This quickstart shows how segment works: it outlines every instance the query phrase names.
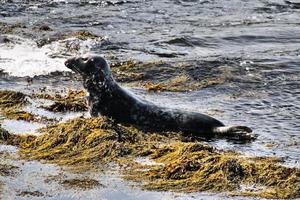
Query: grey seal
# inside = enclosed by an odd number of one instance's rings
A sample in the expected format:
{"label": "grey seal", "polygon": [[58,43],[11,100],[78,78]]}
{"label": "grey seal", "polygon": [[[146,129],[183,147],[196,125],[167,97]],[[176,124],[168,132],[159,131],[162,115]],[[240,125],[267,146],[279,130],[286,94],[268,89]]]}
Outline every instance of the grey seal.
{"label": "grey seal", "polygon": [[88,93],[88,102],[90,109],[90,113],[92,117],[100,116],[107,116],[119,123],[125,123],[135,125],[145,129],[143,130],[160,131],[173,131],[182,132],[197,137],[203,137],[207,138],[218,137],[225,137],[240,140],[250,140],[255,139],[256,136],[249,134],[253,131],[248,127],[244,126],[226,126],[218,120],[212,117],[196,112],[190,112],[182,110],[159,106],[138,97],[120,86],[114,79],[110,69],[105,59],[100,56],[88,56],[86,57],[75,57],[68,59],[65,63],[66,67],[81,75],[83,79],[83,84]]}

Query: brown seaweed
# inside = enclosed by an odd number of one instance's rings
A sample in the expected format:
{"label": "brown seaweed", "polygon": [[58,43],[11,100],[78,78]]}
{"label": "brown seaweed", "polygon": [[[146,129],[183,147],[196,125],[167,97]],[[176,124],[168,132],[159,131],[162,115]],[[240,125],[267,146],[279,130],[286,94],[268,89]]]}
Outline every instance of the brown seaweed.
{"label": "brown seaweed", "polygon": [[[106,164],[113,162],[123,166],[122,170],[126,178],[135,181],[144,181],[142,187],[149,190],[187,192],[199,192],[203,191],[218,192],[228,192],[233,195],[246,195],[270,198],[299,198],[300,169],[283,166],[280,159],[269,157],[264,158],[245,156],[239,153],[230,151],[222,151],[200,142],[183,142],[182,138],[179,133],[145,133],[133,127],[119,124],[108,118],[97,117],[87,119],[79,118],[63,123],[51,125],[40,130],[42,134],[29,140],[19,139],[20,156],[25,159],[42,159],[48,162],[70,167],[79,171],[98,168],[103,169]],[[147,157],[160,164],[157,165],[144,165],[134,161],[141,156]],[[259,190],[245,189],[248,185],[254,185]]]}

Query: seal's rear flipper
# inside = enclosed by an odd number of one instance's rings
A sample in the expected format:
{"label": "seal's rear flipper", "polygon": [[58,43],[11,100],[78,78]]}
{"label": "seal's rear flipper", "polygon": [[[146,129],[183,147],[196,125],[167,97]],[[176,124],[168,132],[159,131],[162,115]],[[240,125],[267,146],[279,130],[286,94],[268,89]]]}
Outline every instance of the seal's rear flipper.
{"label": "seal's rear flipper", "polygon": [[258,136],[254,134],[250,134],[252,133],[252,129],[248,127],[244,126],[224,126],[222,127],[217,127],[213,129],[213,131],[216,135],[218,137],[227,138],[232,140],[247,141],[251,141],[256,139],[257,137]]}

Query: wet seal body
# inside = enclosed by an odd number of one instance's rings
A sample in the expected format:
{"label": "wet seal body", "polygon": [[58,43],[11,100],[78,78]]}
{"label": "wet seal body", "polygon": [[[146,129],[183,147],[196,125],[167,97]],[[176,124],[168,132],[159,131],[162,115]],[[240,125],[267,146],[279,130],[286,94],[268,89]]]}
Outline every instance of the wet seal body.
{"label": "wet seal body", "polygon": [[137,97],[117,84],[113,78],[109,67],[105,59],[99,56],[90,56],[85,58],[77,57],[69,59],[64,63],[68,68],[79,74],[83,77],[83,84],[85,88],[89,93],[88,100],[91,116],[98,116],[100,115],[110,117],[118,122],[133,124],[146,129],[154,131],[178,131],[200,137],[211,137],[218,136],[241,140],[251,140],[255,138],[254,136],[250,134],[252,132],[250,128],[243,126],[226,126],[221,122],[209,116],[195,112],[189,112],[181,110],[158,106],[152,103]]}

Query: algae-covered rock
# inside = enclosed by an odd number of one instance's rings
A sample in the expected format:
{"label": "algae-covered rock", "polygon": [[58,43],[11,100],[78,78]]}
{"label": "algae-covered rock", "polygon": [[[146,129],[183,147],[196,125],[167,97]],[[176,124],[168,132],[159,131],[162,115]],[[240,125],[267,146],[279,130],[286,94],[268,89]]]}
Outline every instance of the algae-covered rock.
{"label": "algae-covered rock", "polygon": [[[20,156],[25,159],[41,159],[47,162],[68,166],[78,171],[96,169],[105,169],[103,165],[113,162],[119,164],[126,178],[135,181],[143,181],[142,187],[146,189],[164,191],[193,192],[205,191],[216,192],[229,192],[233,195],[247,195],[271,198],[299,198],[300,169],[288,167],[281,165],[280,160],[275,158],[248,157],[232,151],[222,151],[205,144],[196,141],[192,142],[183,142],[180,133],[146,133],[134,127],[116,123],[111,119],[103,117],[96,118],[77,118],[64,123],[56,124],[40,129],[41,135],[29,140],[20,139]],[[144,165],[134,160],[142,156],[151,159],[159,165]],[[257,190],[247,189],[247,185],[253,185]]]}

